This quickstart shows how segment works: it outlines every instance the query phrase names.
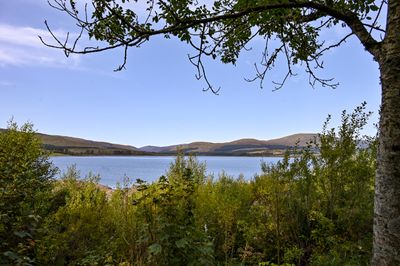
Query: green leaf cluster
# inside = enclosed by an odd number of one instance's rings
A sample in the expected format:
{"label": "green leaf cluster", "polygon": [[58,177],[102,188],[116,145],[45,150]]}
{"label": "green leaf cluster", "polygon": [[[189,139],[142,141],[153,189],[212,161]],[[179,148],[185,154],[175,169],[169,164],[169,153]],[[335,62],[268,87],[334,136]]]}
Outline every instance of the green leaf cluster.
{"label": "green leaf cluster", "polygon": [[37,240],[41,233],[41,222],[43,217],[47,216],[50,211],[49,199],[51,198],[50,192],[52,187],[52,177],[56,174],[56,170],[49,161],[47,153],[42,150],[40,142],[35,135],[31,124],[25,124],[19,128],[16,123],[10,121],[7,128],[4,132],[0,132],[0,248],[0,264],[11,264],[28,265],[35,262],[35,258],[34,251],[37,244]]}
{"label": "green leaf cluster", "polygon": [[[379,7],[375,1],[320,0],[314,1],[310,4],[306,1],[257,0],[215,0],[212,5],[206,5],[197,1],[189,0],[147,1],[140,6],[134,0],[129,4],[113,0],[94,0],[93,4],[92,21],[82,24],[89,36],[101,41],[106,41],[110,46],[119,45],[138,46],[153,35],[163,35],[167,38],[174,36],[187,43],[191,44],[198,49],[205,55],[215,58],[219,57],[222,62],[235,64],[240,53],[253,38],[258,35],[264,39],[276,41],[283,45],[279,51],[286,56],[289,64],[309,63],[314,60],[318,59],[328,46],[318,38],[322,29],[331,27],[341,22],[344,28],[349,17],[353,20],[368,21],[378,12]],[[229,17],[233,14],[239,14],[244,11],[244,15]],[[144,18],[140,17],[140,12],[146,12]],[[70,9],[77,11],[74,3]]]}

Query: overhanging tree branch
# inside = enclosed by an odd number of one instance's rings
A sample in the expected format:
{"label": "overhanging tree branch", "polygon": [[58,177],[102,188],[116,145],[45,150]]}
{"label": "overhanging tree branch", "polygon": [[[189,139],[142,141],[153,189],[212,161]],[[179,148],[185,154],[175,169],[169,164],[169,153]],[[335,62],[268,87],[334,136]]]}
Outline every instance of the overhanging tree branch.
{"label": "overhanging tree branch", "polygon": [[[227,51],[220,50],[230,39],[231,34],[237,34],[247,29],[240,29],[240,24],[245,24],[262,16],[273,16],[274,13],[265,13],[280,10],[293,10],[295,13],[288,13],[285,19],[291,28],[290,20],[297,25],[293,29],[285,29],[285,31],[291,30],[300,35],[306,33],[299,29],[310,23],[327,17],[324,23],[314,28],[315,32],[331,24],[334,20],[344,22],[351,30],[353,35],[357,36],[366,49],[376,58],[380,43],[371,36],[371,29],[377,29],[375,20],[372,25],[367,25],[360,20],[355,12],[340,9],[335,6],[316,1],[305,1],[271,2],[260,5],[249,5],[244,8],[236,9],[235,5],[212,12],[205,12],[195,13],[185,16],[175,12],[173,5],[162,0],[157,1],[159,6],[166,12],[164,17],[170,16],[171,20],[165,20],[165,25],[158,29],[149,27],[149,21],[155,5],[155,0],[149,1],[148,15],[144,23],[127,19],[127,15],[123,13],[122,8],[114,1],[105,1],[93,2],[94,8],[101,6],[107,13],[96,15],[93,21],[88,21],[87,14],[84,19],[79,18],[77,9],[73,4],[70,9],[66,5],[67,0],[52,0],[57,4],[52,6],[57,9],[65,12],[77,21],[81,31],[78,38],[70,46],[67,41],[62,41],[52,33],[46,21],[46,26],[56,43],[52,44],[46,42],[40,37],[41,41],[48,47],[62,49],[67,56],[71,53],[82,54],[96,53],[117,48],[124,47],[124,62],[117,70],[123,69],[127,61],[127,51],[128,47],[138,46],[153,36],[173,34],[186,41],[198,51],[198,55],[188,58],[193,62],[194,57],[199,60],[195,64],[198,71],[197,77],[206,77],[201,59],[203,55],[215,57]],[[91,35],[95,34],[96,39],[99,33],[95,31],[97,23],[102,23],[107,20],[120,22],[122,27],[118,34],[108,31],[104,35],[100,35],[100,38],[108,41],[110,45],[102,47],[86,47],[82,49],[77,49],[77,42],[85,30]],[[309,61],[314,61],[317,67],[323,67],[317,60],[322,53],[331,48],[320,49],[318,53],[310,53],[308,59],[298,55],[293,48],[289,51],[287,46],[283,45],[285,56],[288,60],[288,73],[283,80],[292,75],[291,66],[291,60],[300,60],[306,62],[306,72],[311,72]],[[253,37],[246,37],[247,39],[234,45],[239,45],[235,50],[240,51]],[[200,42],[201,48],[195,45],[191,38],[195,37],[205,38]],[[239,55],[230,48],[231,56],[225,59],[234,63],[234,58]],[[265,72],[256,68],[257,76],[264,80]],[[327,85],[329,80],[319,79],[313,74],[314,78],[323,85]],[[257,33],[262,34],[263,30],[269,30],[261,28]],[[214,44],[210,45],[206,39],[209,38]],[[210,83],[206,79],[207,86],[211,89]],[[239,21],[239,25],[235,26],[234,21]],[[189,33],[189,29],[194,29],[193,33]],[[266,70],[270,67],[267,63]],[[217,26],[225,24],[225,27]],[[219,37],[213,36],[219,33]],[[159,22],[153,25],[158,26]],[[87,9],[85,5],[85,14]]]}

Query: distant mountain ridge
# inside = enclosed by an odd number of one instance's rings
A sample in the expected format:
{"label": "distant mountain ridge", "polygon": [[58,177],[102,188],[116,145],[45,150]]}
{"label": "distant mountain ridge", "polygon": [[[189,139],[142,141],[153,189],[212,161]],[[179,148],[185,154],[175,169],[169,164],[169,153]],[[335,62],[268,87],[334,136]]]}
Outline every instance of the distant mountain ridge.
{"label": "distant mountain ridge", "polygon": [[276,139],[267,140],[247,139],[243,139],[222,143],[200,142],[194,142],[187,144],[183,144],[160,147],[156,146],[146,146],[139,148],[139,150],[149,152],[164,154],[176,154],[177,150],[178,150],[184,153],[190,153],[202,155],[234,155],[241,156],[239,155],[256,156],[261,155],[265,156],[269,155],[274,156],[282,155],[287,148],[295,146],[296,144],[301,147],[305,146],[307,142],[308,142],[318,135],[314,133],[299,133]]}
{"label": "distant mountain ridge", "polygon": [[41,140],[44,148],[53,152],[64,154],[75,155],[148,155],[149,153],[138,149],[135,147],[127,145],[116,144],[105,142],[96,141],[88,140],[80,138],[64,136],[43,134],[44,133],[36,133]]}
{"label": "distant mountain ridge", "polygon": [[[296,145],[303,147],[308,142],[318,135],[314,133],[303,133],[295,134],[275,139],[268,140],[246,139],[241,139],[229,142],[220,143],[204,142],[194,142],[186,144],[181,144],[166,146],[146,146],[139,148],[128,145],[115,144],[106,142],[88,140],[74,137],[44,134],[42,133],[36,133],[41,140],[45,149],[57,154],[74,155],[167,155],[175,155],[178,151],[186,154],[209,155],[242,156],[281,156],[288,147],[292,147]],[[0,129],[1,133],[5,129]]]}
{"label": "distant mountain ridge", "polygon": [[[56,154],[75,155],[151,155],[151,153],[145,152],[140,150],[133,146],[116,144],[105,142],[88,140],[80,138],[65,136],[44,134],[42,133],[36,133],[39,138],[42,142],[43,148],[51,152]],[[0,129],[0,133],[5,131],[5,129]]]}

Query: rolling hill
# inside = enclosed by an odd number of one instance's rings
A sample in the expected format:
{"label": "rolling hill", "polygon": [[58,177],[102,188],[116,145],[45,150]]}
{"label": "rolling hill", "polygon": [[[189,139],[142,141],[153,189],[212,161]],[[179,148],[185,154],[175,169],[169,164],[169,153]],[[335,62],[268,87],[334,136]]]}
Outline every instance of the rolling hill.
{"label": "rolling hill", "polygon": [[[76,155],[148,155],[152,154],[141,150],[140,150],[135,147],[127,145],[113,144],[112,143],[95,141],[72,137],[56,135],[51,135],[40,133],[36,133],[39,138],[42,142],[43,148],[55,154]],[[0,129],[0,133],[5,131],[5,129]]]}
{"label": "rolling hill", "polygon": [[246,139],[242,139],[230,142],[222,143],[200,142],[195,142],[191,143],[160,147],[156,146],[149,146],[141,147],[140,150],[143,151],[164,154],[175,154],[178,150],[184,153],[191,153],[201,155],[218,155],[257,156],[261,155],[266,156],[277,156],[282,155],[285,150],[289,147],[294,147],[297,142],[299,146],[305,146],[307,142],[314,138],[317,135],[313,133],[300,133],[276,139],[268,140]]}
{"label": "rolling hill", "polygon": [[43,133],[36,133],[41,140],[45,149],[53,152],[58,153],[72,155],[148,155],[148,152],[142,151],[133,146],[116,144],[105,142],[101,142],[72,137],[64,136],[41,134]]}
{"label": "rolling hill", "polygon": [[[291,135],[281,138],[268,140],[246,139],[242,139],[223,143],[201,142],[194,142],[187,144],[181,144],[161,147],[157,146],[146,146],[139,148],[133,146],[116,144],[89,140],[73,137],[36,133],[41,140],[44,148],[56,154],[75,155],[126,155],[175,155],[179,151],[186,154],[207,155],[242,156],[281,156],[288,147],[293,147],[297,143],[300,147],[305,146],[307,142],[314,138],[318,134],[310,133],[304,133]],[[5,129],[0,129],[1,133]]]}

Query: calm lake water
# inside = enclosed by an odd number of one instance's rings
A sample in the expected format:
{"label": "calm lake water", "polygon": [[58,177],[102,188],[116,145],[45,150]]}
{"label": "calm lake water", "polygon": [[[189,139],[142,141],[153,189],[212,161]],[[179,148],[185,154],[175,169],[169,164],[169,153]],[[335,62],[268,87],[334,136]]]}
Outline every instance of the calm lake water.
{"label": "calm lake water", "polygon": [[[100,183],[108,186],[115,187],[118,181],[121,183],[125,175],[135,181],[138,178],[150,182],[157,180],[161,175],[165,174],[169,167],[176,157],[172,156],[120,156],[122,157],[112,156],[78,157],[74,156],[58,156],[51,158],[55,166],[59,167],[61,173],[65,172],[69,166],[76,165],[81,177],[85,177],[90,172],[101,175],[101,179]],[[208,174],[212,174],[217,178],[219,173],[224,172],[231,176],[237,177],[242,173],[248,180],[261,172],[261,162],[275,163],[281,158],[273,157],[233,157],[211,156],[197,156],[198,161],[206,163]]]}

